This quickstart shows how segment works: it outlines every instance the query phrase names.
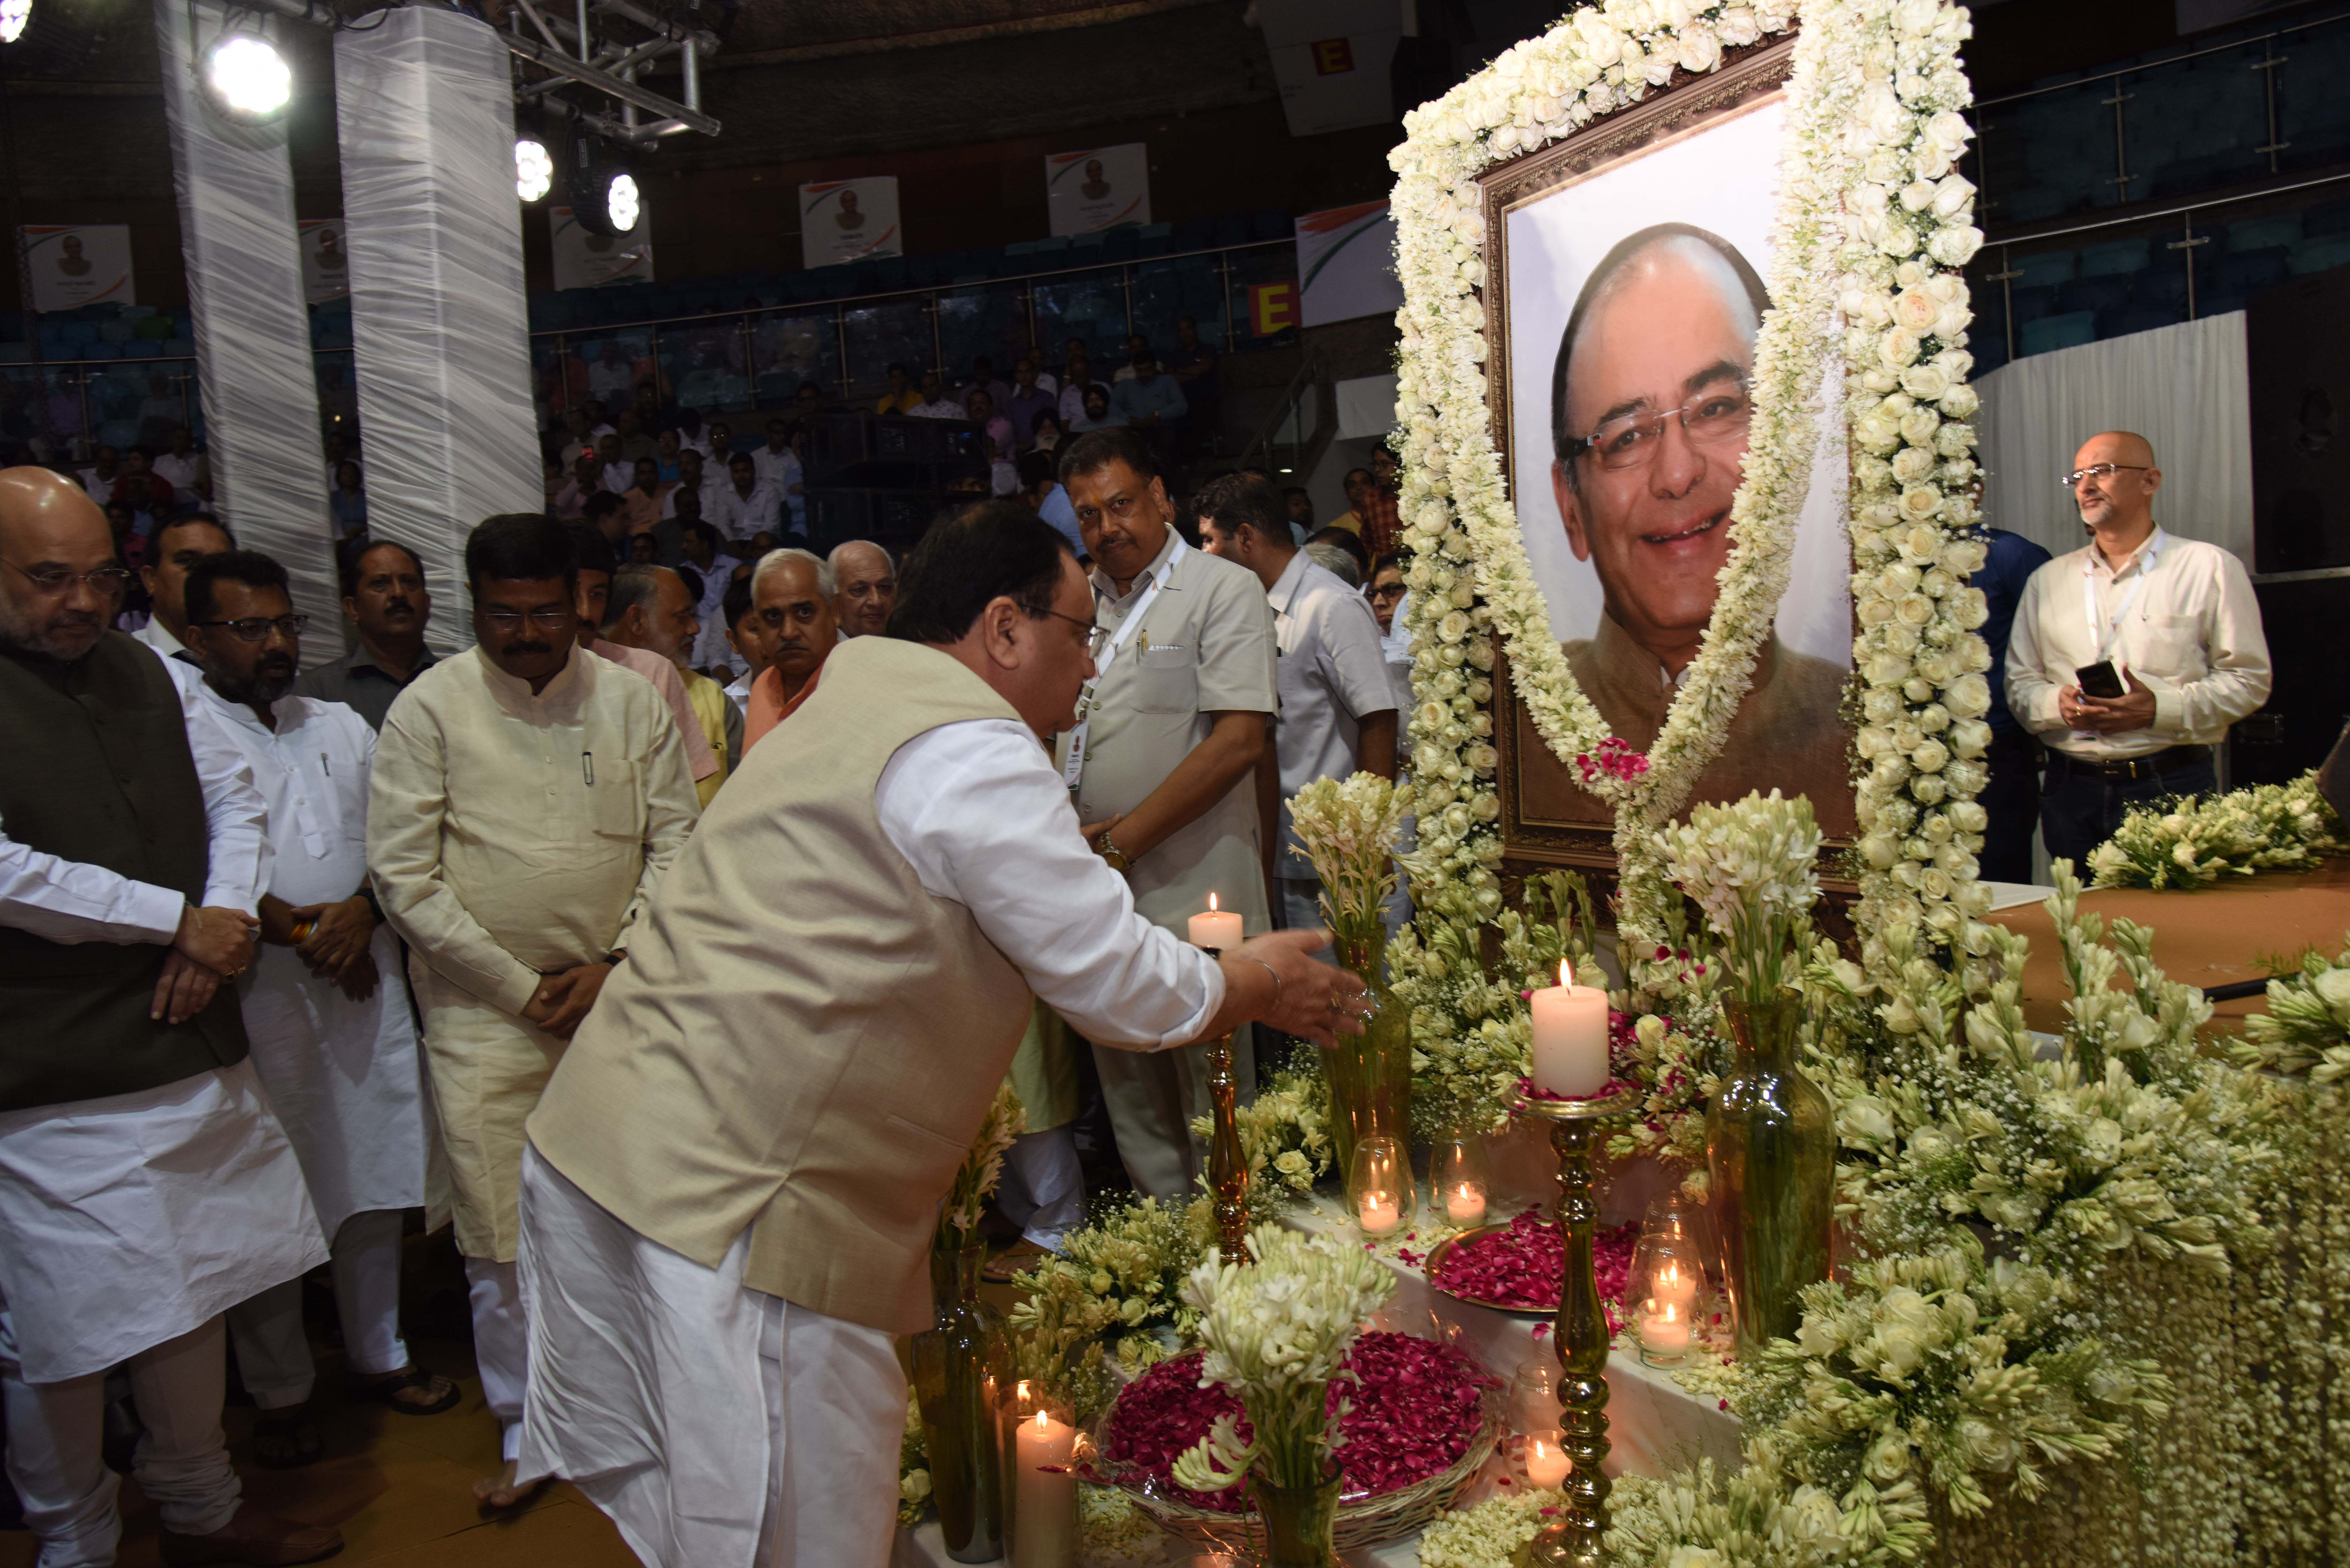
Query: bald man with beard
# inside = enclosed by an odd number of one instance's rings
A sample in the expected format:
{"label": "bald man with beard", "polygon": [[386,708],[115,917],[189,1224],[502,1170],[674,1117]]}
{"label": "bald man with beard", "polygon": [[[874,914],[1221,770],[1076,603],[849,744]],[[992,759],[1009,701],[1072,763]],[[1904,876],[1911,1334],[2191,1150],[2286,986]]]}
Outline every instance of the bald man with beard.
{"label": "bald man with beard", "polygon": [[280,1521],[244,1501],[224,1442],[224,1310],[326,1262],[327,1249],[298,1163],[255,1075],[233,979],[251,964],[265,861],[265,805],[241,750],[205,716],[191,715],[153,653],[109,628],[125,587],[104,515],[78,486],[41,468],[0,471],[0,732],[40,741],[0,749],[0,1002],[8,1047],[0,1059],[0,1392],[5,1409],[9,1472],[45,1563],[110,1563],[121,1529],[117,1480],[100,1454],[107,1374],[123,1365],[144,1428],[132,1471],[161,1516],[166,1562],[281,1564],[315,1561],[341,1548],[337,1532]]}
{"label": "bald man with beard", "polygon": [[[1730,513],[1748,446],[1755,337],[1769,299],[1755,271],[1726,240],[1687,224],[1667,223],[1638,232],[1617,244],[1591,272],[1566,325],[1553,372],[1554,492],[1572,551],[1598,575],[1605,609],[1595,636],[1563,646],[1575,678],[1615,733],[1638,752],[1650,751],[1704,639],[1731,548]],[[1823,827],[1838,837],[1853,832],[1845,727],[1838,711],[1846,672],[1840,666],[1783,648],[1774,634],[1765,640],[1721,752],[1694,785],[1691,800],[1727,800],[1761,787],[1809,795]],[[1533,820],[1607,821],[1613,814],[1581,788],[1537,735],[1522,707],[1519,721],[1523,814]]]}

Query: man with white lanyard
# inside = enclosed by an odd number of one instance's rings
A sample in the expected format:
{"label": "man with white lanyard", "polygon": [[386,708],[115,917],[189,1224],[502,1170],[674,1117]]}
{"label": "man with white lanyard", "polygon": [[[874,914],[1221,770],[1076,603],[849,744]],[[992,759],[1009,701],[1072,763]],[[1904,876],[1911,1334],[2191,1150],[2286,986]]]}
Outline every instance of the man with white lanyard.
{"label": "man with white lanyard", "polygon": [[2163,481],[2149,443],[2133,432],[2111,431],[2092,438],[2076,455],[2074,472],[2064,477],[2093,542],[2039,568],[2023,589],[2006,659],[2006,696],[2012,713],[2051,748],[2040,813],[2043,841],[2051,858],[2069,858],[2082,868],[2134,804],[2216,789],[2215,751],[2231,724],[2261,707],[2271,689],[2271,668],[2257,601],[2243,565],[2227,549],[2168,534],[2153,519],[2153,500]]}
{"label": "man with white lanyard", "polygon": [[[1062,736],[1055,754],[1089,843],[1127,878],[1140,915],[1179,935],[1214,894],[1220,908],[1241,912],[1249,937],[1270,930],[1253,769],[1275,766],[1266,722],[1277,710],[1275,625],[1261,585],[1248,570],[1191,549],[1173,528],[1173,511],[1148,442],[1122,427],[1091,431],[1066,445],[1060,466],[1090,558],[1102,646],[1075,729]],[[1121,1157],[1138,1189],[1168,1199],[1188,1192],[1205,1158],[1189,1133],[1191,1117],[1208,1113],[1204,1047],[1147,1054],[1096,1049],[1095,1055]],[[1245,1027],[1234,1036],[1234,1071],[1244,1096],[1254,1085],[1253,1042]]]}

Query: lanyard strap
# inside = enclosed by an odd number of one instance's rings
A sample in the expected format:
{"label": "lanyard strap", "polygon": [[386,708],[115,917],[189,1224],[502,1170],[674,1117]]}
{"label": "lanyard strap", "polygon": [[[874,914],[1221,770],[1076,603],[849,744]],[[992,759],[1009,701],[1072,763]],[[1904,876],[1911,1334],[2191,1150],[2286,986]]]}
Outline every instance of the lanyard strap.
{"label": "lanyard strap", "polygon": [[2085,616],[2096,662],[2106,659],[2123,623],[2140,595],[2167,540],[2163,530],[2158,525],[2136,556],[2137,576],[2122,597],[2108,622],[2098,615],[2095,591],[2095,572],[2098,553],[2094,544],[2084,562],[2083,583]]}
{"label": "lanyard strap", "polygon": [[1172,549],[1140,597],[1133,604],[1102,654],[1097,659],[1097,677],[1085,687],[1079,703],[1080,719],[1071,731],[1064,768],[1065,785],[1074,793],[1081,782],[1095,694],[1126,643],[1141,626],[1145,614],[1188,550],[1188,545],[1178,535]]}

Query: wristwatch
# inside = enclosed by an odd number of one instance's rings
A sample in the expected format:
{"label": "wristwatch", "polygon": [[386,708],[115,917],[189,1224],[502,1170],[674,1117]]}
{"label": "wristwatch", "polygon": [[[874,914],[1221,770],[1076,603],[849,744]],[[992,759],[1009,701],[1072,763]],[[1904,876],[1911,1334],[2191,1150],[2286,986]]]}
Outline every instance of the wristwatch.
{"label": "wristwatch", "polygon": [[1113,844],[1107,830],[1097,836],[1092,846],[1112,870],[1123,874],[1130,869],[1133,859]]}

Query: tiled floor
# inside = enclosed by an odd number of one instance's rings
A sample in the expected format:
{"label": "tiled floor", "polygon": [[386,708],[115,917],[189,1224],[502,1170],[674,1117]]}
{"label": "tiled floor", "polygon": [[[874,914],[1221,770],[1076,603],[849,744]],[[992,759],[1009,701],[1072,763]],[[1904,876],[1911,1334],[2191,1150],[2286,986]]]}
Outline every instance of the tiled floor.
{"label": "tiled floor", "polygon": [[[377,1406],[343,1404],[341,1353],[320,1345],[318,1410],[328,1454],[313,1466],[292,1471],[270,1471],[251,1464],[249,1407],[227,1412],[231,1449],[244,1480],[245,1496],[291,1518],[338,1527],[347,1543],[333,1563],[412,1568],[635,1568],[636,1561],[605,1517],[574,1490],[558,1482],[516,1516],[488,1521],[479,1512],[470,1488],[497,1465],[497,1426],[484,1406],[465,1339],[419,1336],[411,1326],[411,1348],[421,1364],[461,1381],[464,1397],[457,1407],[435,1417],[406,1417]],[[408,1241],[410,1323],[458,1328],[462,1282],[442,1237]],[[160,1563],[155,1513],[130,1482],[122,1489],[127,1530],[118,1561],[121,1568],[151,1568]],[[29,1534],[0,1533],[0,1568],[30,1568],[36,1554]]]}

